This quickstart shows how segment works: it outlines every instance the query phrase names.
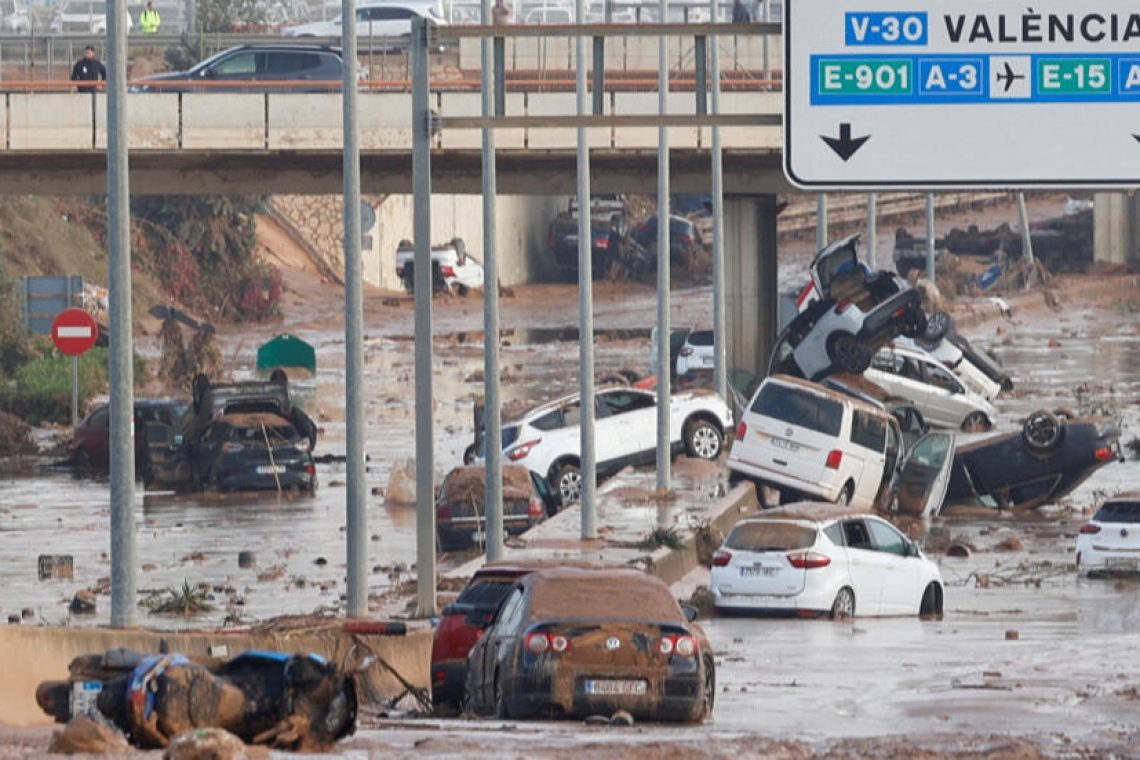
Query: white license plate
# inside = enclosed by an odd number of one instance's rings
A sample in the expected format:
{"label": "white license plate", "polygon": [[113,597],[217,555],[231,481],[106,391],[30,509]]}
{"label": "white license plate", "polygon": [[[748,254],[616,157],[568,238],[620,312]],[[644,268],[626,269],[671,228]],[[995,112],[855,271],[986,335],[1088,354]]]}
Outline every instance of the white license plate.
{"label": "white license plate", "polygon": [[286,472],[286,467],[283,465],[260,465],[256,467],[256,472],[259,474],[282,474]]}
{"label": "white license plate", "polygon": [[755,566],[749,567],[741,567],[740,572],[742,577],[769,576],[776,574],[778,568],[774,566],[767,567],[759,565]]}
{"label": "white license plate", "polygon": [[1115,570],[1128,571],[1136,571],[1140,565],[1136,559],[1126,558],[1108,558],[1105,562],[1107,568]]}
{"label": "white license plate", "polygon": [[69,696],[69,709],[72,716],[97,713],[97,698],[102,689],[102,683],[98,681],[86,681],[84,682],[73,682],[71,692]]}
{"label": "white license plate", "polygon": [[643,680],[587,680],[584,685],[585,693],[589,695],[644,695],[647,691],[647,682]]}
{"label": "white license plate", "polygon": [[796,442],[778,438],[772,438],[772,446],[794,452],[800,450],[800,445]]}

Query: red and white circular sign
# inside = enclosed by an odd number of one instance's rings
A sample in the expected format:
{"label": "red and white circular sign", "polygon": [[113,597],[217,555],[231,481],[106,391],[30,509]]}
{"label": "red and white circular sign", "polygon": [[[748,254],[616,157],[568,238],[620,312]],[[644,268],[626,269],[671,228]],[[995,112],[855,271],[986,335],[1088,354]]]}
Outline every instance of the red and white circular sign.
{"label": "red and white circular sign", "polygon": [[83,354],[95,345],[98,337],[98,326],[94,318],[86,311],[76,308],[69,308],[59,313],[53,321],[51,331],[52,340],[58,349],[65,354],[72,356],[77,356]]}

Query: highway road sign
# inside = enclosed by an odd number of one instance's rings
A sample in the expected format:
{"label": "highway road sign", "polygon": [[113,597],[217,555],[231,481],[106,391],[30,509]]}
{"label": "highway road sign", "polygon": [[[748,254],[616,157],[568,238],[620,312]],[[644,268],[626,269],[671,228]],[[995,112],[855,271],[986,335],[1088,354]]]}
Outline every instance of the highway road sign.
{"label": "highway road sign", "polygon": [[94,346],[98,337],[98,326],[94,318],[86,311],[76,308],[69,308],[59,313],[53,321],[51,331],[52,340],[58,349],[65,354],[72,356],[78,356],[84,353]]}
{"label": "highway road sign", "polygon": [[966,187],[1111,186],[1140,184],[1140,8],[1124,0],[1050,0],[1029,5],[1002,0],[984,3],[929,0],[798,0],[788,3],[785,13],[785,80],[784,166],[789,180],[802,188],[871,189]]}

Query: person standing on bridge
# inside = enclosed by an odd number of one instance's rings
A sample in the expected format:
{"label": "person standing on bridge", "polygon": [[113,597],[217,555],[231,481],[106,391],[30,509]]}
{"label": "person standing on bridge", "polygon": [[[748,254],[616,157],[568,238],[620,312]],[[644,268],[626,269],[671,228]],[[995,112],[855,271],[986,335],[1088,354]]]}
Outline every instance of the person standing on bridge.
{"label": "person standing on bridge", "polygon": [[[104,64],[96,57],[95,48],[89,45],[84,50],[83,57],[78,60],[73,67],[70,77],[71,81],[88,82],[106,81],[106,70]],[[95,92],[98,88],[96,84],[78,85],[78,92]]]}
{"label": "person standing on bridge", "polygon": [[732,19],[732,23],[749,23],[753,20],[748,10],[743,4],[742,0],[734,0],[733,6]]}
{"label": "person standing on bridge", "polygon": [[157,32],[161,21],[160,15],[155,8],[153,0],[150,0],[139,16],[139,22],[141,30],[144,34],[153,34]]}
{"label": "person standing on bridge", "polygon": [[496,0],[492,8],[492,21],[493,25],[504,25],[510,23],[511,13],[512,12],[510,6],[506,4],[505,0]]}

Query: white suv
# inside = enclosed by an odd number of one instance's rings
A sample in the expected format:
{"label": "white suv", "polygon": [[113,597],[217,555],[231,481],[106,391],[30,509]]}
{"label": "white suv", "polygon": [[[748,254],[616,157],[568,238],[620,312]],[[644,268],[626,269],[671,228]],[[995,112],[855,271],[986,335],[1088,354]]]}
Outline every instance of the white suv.
{"label": "white suv", "polygon": [[[507,460],[524,466],[547,481],[565,504],[578,500],[581,478],[579,394],[575,394],[532,409],[521,418],[503,426],[502,445]],[[599,476],[614,472],[626,464],[649,463],[655,459],[657,432],[657,396],[655,392],[626,386],[599,388],[595,398],[595,457]],[[671,444],[674,450],[684,450],[690,457],[715,460],[724,450],[725,435],[732,425],[731,410],[719,395],[706,389],[672,394],[670,417]]]}
{"label": "white suv", "polygon": [[765,378],[743,413],[727,462],[731,471],[762,484],[787,492],[866,509],[884,503],[900,452],[902,437],[897,420],[881,407],[801,379],[778,375]]}
{"label": "white suv", "polygon": [[871,366],[864,373],[864,377],[885,390],[888,394],[908,399],[917,405],[928,423],[935,425],[960,429],[966,432],[983,432],[992,429],[996,416],[996,411],[992,404],[983,397],[967,389],[951,371],[926,352],[894,345],[881,348],[873,358]]}

